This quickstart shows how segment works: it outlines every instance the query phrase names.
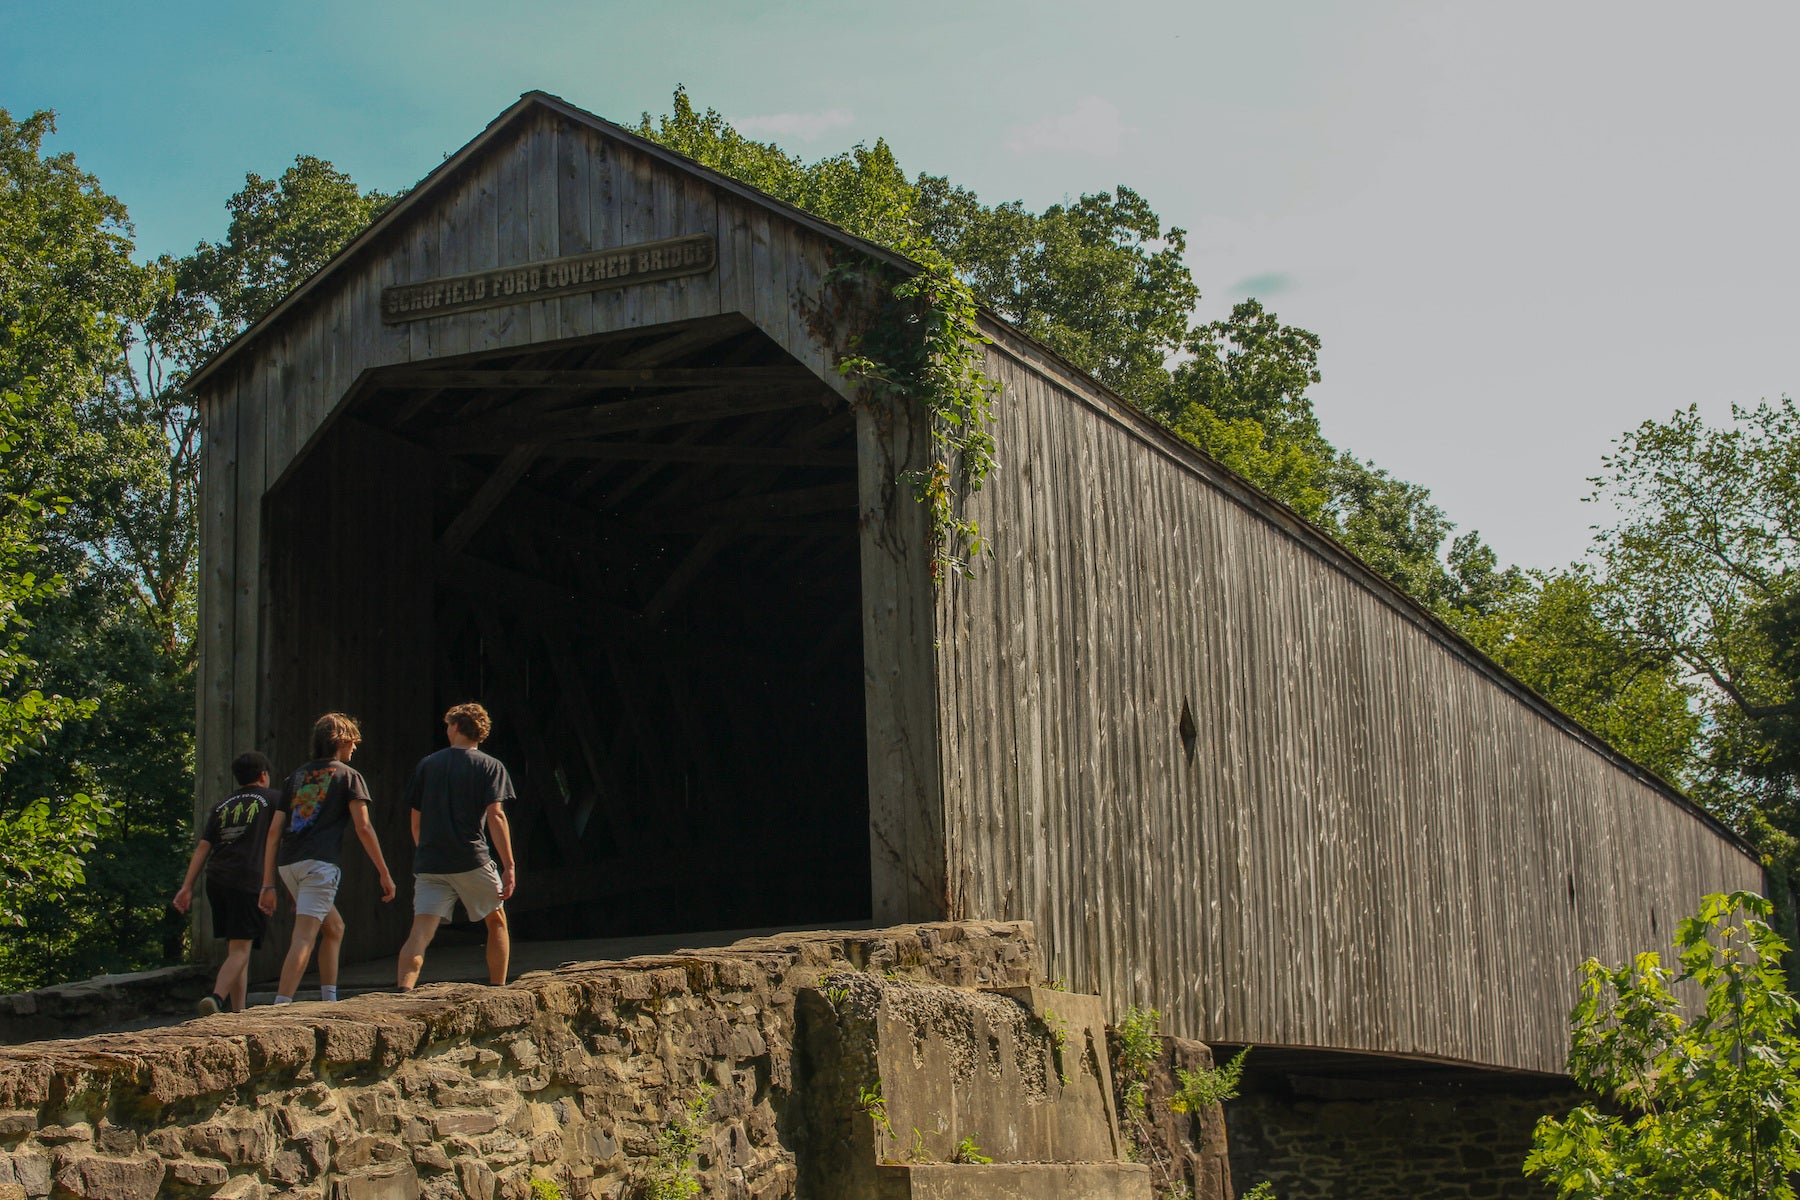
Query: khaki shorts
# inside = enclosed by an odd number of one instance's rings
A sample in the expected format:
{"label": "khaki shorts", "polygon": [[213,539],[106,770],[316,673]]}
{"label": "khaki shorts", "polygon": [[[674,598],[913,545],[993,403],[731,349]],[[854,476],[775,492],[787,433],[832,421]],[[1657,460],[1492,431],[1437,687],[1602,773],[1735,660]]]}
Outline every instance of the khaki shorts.
{"label": "khaki shorts", "polygon": [[456,903],[460,900],[471,921],[480,921],[501,907],[501,879],[496,867],[491,862],[481,867],[458,873],[428,873],[415,875],[414,915],[434,915],[445,921],[451,920]]}
{"label": "khaki shorts", "polygon": [[318,860],[300,860],[294,863],[278,866],[278,875],[294,900],[297,914],[323,921],[333,906],[341,878],[341,869],[338,865]]}

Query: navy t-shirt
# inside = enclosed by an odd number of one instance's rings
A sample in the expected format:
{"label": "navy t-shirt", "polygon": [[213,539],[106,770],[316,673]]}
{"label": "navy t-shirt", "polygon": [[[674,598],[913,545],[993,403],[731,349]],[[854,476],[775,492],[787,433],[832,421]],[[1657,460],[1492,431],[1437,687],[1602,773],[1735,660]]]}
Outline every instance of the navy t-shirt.
{"label": "navy t-shirt", "polygon": [[482,867],[492,862],[485,835],[486,811],[491,804],[515,799],[508,771],[500,761],[476,749],[449,746],[419,761],[404,792],[407,804],[420,812],[420,829],[413,867],[417,874],[457,873]]}
{"label": "navy t-shirt", "polygon": [[305,860],[314,860],[338,864],[343,834],[351,819],[350,804],[357,801],[368,802],[370,798],[363,776],[343,762],[331,759],[310,761],[295,770],[286,780],[277,810],[287,815],[278,855],[278,864],[285,865]]}

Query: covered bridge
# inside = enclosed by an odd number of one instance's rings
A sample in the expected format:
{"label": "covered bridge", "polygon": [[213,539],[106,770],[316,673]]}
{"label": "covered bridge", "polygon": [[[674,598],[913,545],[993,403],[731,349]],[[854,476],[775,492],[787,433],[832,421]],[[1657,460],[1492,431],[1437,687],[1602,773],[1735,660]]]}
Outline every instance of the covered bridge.
{"label": "covered bridge", "polygon": [[520,785],[518,936],[562,937],[785,924],[979,917],[1031,919],[1069,986],[1163,1009],[1175,1030],[1213,1042],[1341,1050],[1547,1072],[1561,1070],[1575,964],[1657,946],[1705,891],[1763,886],[1747,848],[1688,802],[1511,679],[1342,548],[1018,331],[989,319],[1001,470],[969,506],[996,549],[971,578],[933,584],[924,515],[900,477],[926,444],[919,413],[860,402],[834,369],[856,316],[820,308],[826,274],[849,254],[908,269],[906,261],[548,95],[524,96],[194,378],[203,424],[198,803],[216,797],[235,753],[256,746],[287,769],[304,757],[311,718],[329,708],[358,714],[379,830],[403,894],[383,908],[361,855],[350,847],[343,895],[353,957],[391,954],[409,921],[407,819],[397,800],[413,761],[439,744],[443,708],[476,697],[496,714],[493,743]]}

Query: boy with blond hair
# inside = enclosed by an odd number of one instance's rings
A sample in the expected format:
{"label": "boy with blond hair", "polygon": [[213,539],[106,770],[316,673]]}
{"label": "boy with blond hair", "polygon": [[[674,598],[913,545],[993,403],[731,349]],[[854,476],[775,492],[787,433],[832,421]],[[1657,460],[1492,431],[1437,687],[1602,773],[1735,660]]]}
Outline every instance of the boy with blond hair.
{"label": "boy with blond hair", "polygon": [[268,833],[260,906],[265,914],[276,910],[276,874],[294,900],[297,915],[290,947],[281,972],[275,1004],[291,1003],[317,942],[321,1000],[337,1000],[338,960],[346,925],[334,902],[341,878],[340,856],[344,830],[351,825],[377,872],[383,902],[390,902],[397,893],[369,815],[370,796],[364,778],[347,764],[362,739],[356,720],[336,712],[324,714],[315,722],[311,745],[312,759],[295,770],[286,781]]}

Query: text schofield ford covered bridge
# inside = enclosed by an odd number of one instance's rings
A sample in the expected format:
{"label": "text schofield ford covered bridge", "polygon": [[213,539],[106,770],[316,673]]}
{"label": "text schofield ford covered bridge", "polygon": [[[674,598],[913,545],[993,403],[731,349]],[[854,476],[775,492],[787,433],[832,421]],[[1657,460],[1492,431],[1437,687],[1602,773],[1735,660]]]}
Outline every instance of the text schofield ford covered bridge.
{"label": "text schofield ford covered bridge", "polygon": [[[834,368],[859,317],[818,304],[832,264],[858,254],[906,271],[907,262],[547,95],[525,96],[196,377],[204,421],[199,772],[203,800],[241,748],[298,762],[310,716],[331,707],[358,713],[383,842],[407,844],[397,795],[448,703],[478,697],[496,714],[495,752],[517,768],[520,935],[545,937],[859,919],[1030,918],[1069,986],[1162,1008],[1177,1031],[1214,1041],[1422,1057],[1527,1071],[1560,1071],[1575,964],[1657,945],[1703,892],[1762,885],[1747,849],[1677,795],[1507,677],[1340,547],[1013,329],[990,321],[1002,469],[969,506],[997,551],[971,579],[932,584],[925,516],[902,479],[927,442],[919,413],[862,403]],[[406,897],[383,909],[353,856],[344,891],[354,956],[391,953],[406,929]]]}

